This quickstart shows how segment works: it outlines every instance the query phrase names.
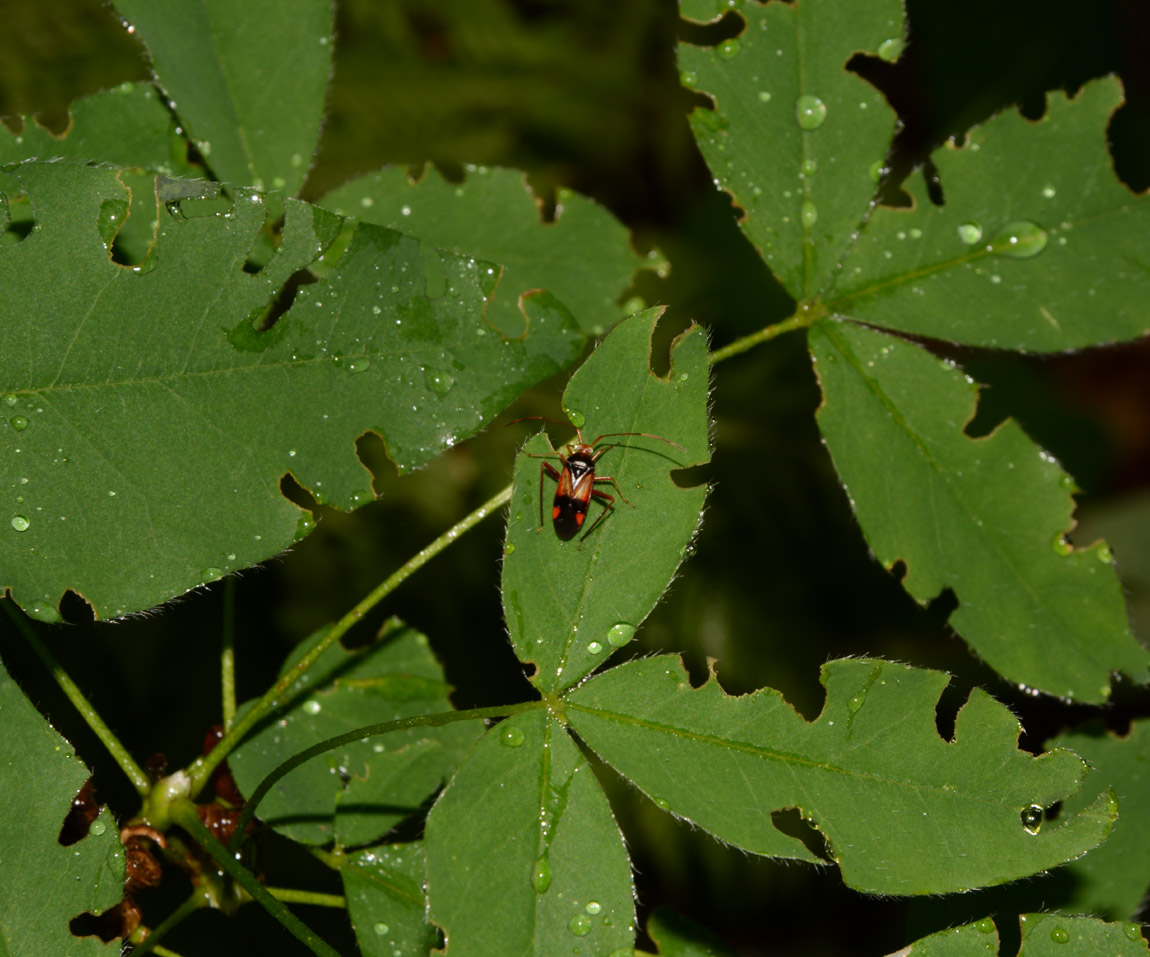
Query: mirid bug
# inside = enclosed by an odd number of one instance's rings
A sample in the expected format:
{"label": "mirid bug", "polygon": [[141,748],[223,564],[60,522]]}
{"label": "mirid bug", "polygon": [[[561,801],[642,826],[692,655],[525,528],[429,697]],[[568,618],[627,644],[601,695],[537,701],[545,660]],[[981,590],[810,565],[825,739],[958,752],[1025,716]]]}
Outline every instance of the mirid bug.
{"label": "mirid bug", "polygon": [[[654,438],[687,452],[685,448],[677,443],[652,433],[638,432],[604,433],[590,443],[584,443],[580,429],[576,427],[576,440],[569,444],[567,456],[560,451],[555,452],[561,463],[561,471],[545,461],[540,465],[540,531],[544,525],[543,510],[543,492],[545,477],[548,475],[557,482],[552,508],[552,520],[555,533],[560,540],[567,541],[575,537],[584,525],[590,501],[593,497],[602,501],[603,510],[580,539],[581,544],[613,509],[615,497],[594,487],[598,483],[608,483],[613,485],[620,498],[629,506],[634,507],[624,494],[613,476],[596,475],[597,462],[606,451],[623,443],[614,443],[598,448],[602,439],[610,437],[635,436]],[[540,416],[530,416],[515,420],[509,425],[528,420],[557,421]]]}

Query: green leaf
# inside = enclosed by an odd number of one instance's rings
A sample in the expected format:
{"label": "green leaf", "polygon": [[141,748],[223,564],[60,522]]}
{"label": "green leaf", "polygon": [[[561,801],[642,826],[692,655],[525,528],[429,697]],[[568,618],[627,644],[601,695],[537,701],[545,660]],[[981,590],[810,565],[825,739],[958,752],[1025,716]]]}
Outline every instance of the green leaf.
{"label": "green leaf", "polygon": [[[371,737],[317,756],[282,778],[259,804],[259,817],[285,836],[304,843],[323,844],[334,840],[341,846],[365,844],[377,840],[415,811],[454,770],[478,735],[475,726],[458,722],[439,728],[418,728]],[[424,636],[394,619],[385,625],[377,641],[366,649],[348,653],[336,642],[286,694],[288,705],[258,727],[228,759],[240,791],[249,796],[269,773],[294,755],[320,742],[371,724],[451,710],[448,686]],[[283,675],[314,641],[303,642],[280,670]]]}
{"label": "green leaf", "polygon": [[448,182],[435,168],[428,168],[418,182],[411,181],[403,168],[394,167],[361,177],[327,194],[319,204],[340,213],[404,232],[441,249],[478,256],[504,265],[505,270],[488,310],[488,320],[508,335],[521,335],[526,319],[519,298],[532,289],[545,288],[569,308],[586,334],[600,335],[625,315],[618,304],[639,268],[655,264],[638,256],[630,244],[628,231],[604,208],[577,193],[561,191],[555,222],[545,222],[520,170],[468,166],[466,178],[459,184]]}
{"label": "green leaf", "polygon": [[233,570],[270,558],[303,535],[300,510],[280,493],[280,478],[289,472],[321,501],[346,509],[372,499],[371,476],[355,456],[355,440],[370,429],[383,437],[390,457],[402,471],[415,468],[483,426],[525,388],[553,374],[576,356],[583,342],[568,314],[545,293],[528,299],[532,330],[520,340],[503,339],[482,317],[498,267],[437,252],[389,230],[360,223],[335,268],[319,281],[299,288],[293,306],[265,333],[258,325],[293,273],[307,267],[335,238],[342,224],[331,212],[290,200],[279,250],[255,276],[245,262],[266,217],[258,195],[239,190],[232,206],[219,209],[201,200],[215,187],[184,181],[157,181],[164,208],[148,260],[134,268],[109,260],[109,213],[120,214],[127,195],[115,169],[21,163],[0,179],[4,193],[28,193],[36,222],[31,234],[13,246],[0,246],[0,425],[0,454],[9,465],[2,479],[7,511],[0,519],[0,568],[15,598],[35,617],[52,621],[61,592],[75,588],[102,618],[147,608]]}
{"label": "green leaf", "polygon": [[670,471],[709,460],[706,407],[708,388],[706,338],[702,328],[692,327],[674,342],[671,370],[661,379],[650,368],[651,335],[660,310],[649,310],[620,323],[572,378],[563,400],[570,420],[581,424],[587,440],[609,433],[644,432],[678,443],[683,450],[653,438],[619,436],[617,447],[600,446],[603,455],[597,464],[597,478],[614,477],[619,487],[600,482],[600,488],[616,500],[604,518],[600,500],[590,502],[586,530],[568,541],[560,541],[542,510],[550,505],[557,485],[549,478],[540,483],[540,459],[560,464],[544,435],[532,437],[517,460],[502,574],[503,606],[513,645],[520,659],[538,666],[532,681],[545,692],[571,686],[607,659],[616,648],[626,645],[669,584],[698,527],[706,487],[678,488]]}
{"label": "green leaf", "polygon": [[1060,696],[1096,702],[1108,697],[1110,672],[1123,670],[1139,683],[1147,678],[1148,653],[1131,636],[1121,590],[1108,550],[1102,543],[1074,549],[1062,539],[1073,526],[1072,480],[1010,420],[988,437],[971,439],[962,430],[973,415],[977,388],[957,369],[915,345],[850,323],[823,321],[810,330],[810,346],[825,397],[817,419],[870,546],[888,569],[900,560],[907,564],[904,587],[922,603],[951,587],[960,603],[950,622],[979,655],[1010,680]]}
{"label": "green leaf", "polygon": [[825,303],[838,313],[888,328],[975,345],[1036,351],[1055,351],[1138,337],[1150,330],[1145,304],[1150,288],[1150,262],[1146,254],[1146,237],[1150,231],[1150,196],[1135,196],[1115,178],[1107,150],[1106,131],[1110,115],[1123,102],[1119,81],[1113,77],[1088,83],[1074,100],[1052,94],[1045,117],[1035,123],[1010,110],[971,132],[963,148],[946,147],[933,155],[945,194],[945,206],[932,206],[918,177],[907,184],[916,204],[913,209],[876,208]]}
{"label": "green leaf", "polygon": [[1023,825],[1022,813],[1033,806],[1045,807],[1077,791],[1086,772],[1082,761],[1068,751],[1054,751],[1036,758],[1016,748],[1020,725],[1010,712],[977,688],[957,716],[953,742],[940,738],[935,725],[935,705],[948,680],[945,674],[874,660],[839,660],[823,666],[826,700],[819,718],[807,723],[771,688],[741,697],[727,697],[714,677],[695,690],[677,657],[636,660],[592,678],[569,695],[564,709],[573,730],[600,756],[664,808],[736,846],[757,854],[814,860],[801,841],[780,832],[772,822],[772,812],[794,807],[824,835],[848,885],[868,892],[899,895],[944,893],[1011,881],[1078,857],[1105,839],[1118,812],[1112,792],[1103,792],[1085,811],[1033,833]]}
{"label": "green leaf", "polygon": [[39,126],[32,116],[23,116],[23,130],[16,135],[0,124],[0,165],[31,159],[49,160],[62,159],[148,169],[169,176],[193,174],[195,168],[186,161],[186,139],[176,132],[176,123],[153,84],[125,82],[116,88],[78,99],[71,106],[69,127],[60,137]]}
{"label": "green leaf", "polygon": [[[1139,957],[1150,952],[1137,924],[1111,924],[1095,918],[1044,913],[1019,915],[1022,943],[1017,957]],[[898,953],[897,957],[971,957],[980,953],[991,957],[998,953],[998,936],[993,922],[986,918],[974,923],[945,930],[921,939]]]}
{"label": "green leaf", "polygon": [[429,954],[438,937],[425,918],[426,903],[423,888],[425,866],[423,846],[419,841],[367,849],[348,856],[340,870],[349,914],[362,957],[394,957],[397,953],[407,957]]}
{"label": "green leaf", "polygon": [[433,807],[426,824],[427,885],[430,917],[447,934],[447,952],[453,957],[493,954],[492,935],[498,933],[498,953],[547,955],[579,948],[580,954],[607,954],[634,942],[634,906],[630,867],[619,829],[592,770],[561,724],[541,709],[509,718],[486,733]]}
{"label": "green leaf", "polygon": [[86,913],[99,914],[118,903],[123,895],[125,863],[118,827],[110,809],[103,808],[85,837],[71,846],[60,845],[59,836],[72,801],[90,774],[69,745],[39,714],[0,665],[0,716],[6,741],[0,772],[0,794],[4,811],[0,817],[0,952],[7,957],[41,957],[47,953],[74,956],[119,954],[119,940],[103,944],[97,937],[74,937],[69,928],[70,920]]}
{"label": "green leaf", "polygon": [[115,5],[149,51],[157,81],[204,159],[222,182],[296,194],[303,182],[318,141],[331,66],[332,4],[327,0],[201,0],[192,4],[175,4],[159,0],[116,0]]}
{"label": "green leaf", "polygon": [[[859,52],[877,52],[885,42],[900,42],[904,32],[902,6],[897,0],[843,5],[832,0],[805,0],[797,5],[736,2],[731,5],[747,23],[739,36],[711,49],[680,44],[679,62],[683,84],[714,99],[714,110],[698,107],[690,116],[692,128],[719,187],[727,190],[747,215],[740,224],[790,294],[799,300],[812,298],[827,286],[867,212],[876,187],[871,168],[880,164],[889,146],[896,117],[875,88],[844,67]],[[695,3],[683,12],[696,16],[721,11],[718,4]]]}
{"label": "green leaf", "polygon": [[[1087,783],[1110,786],[1117,792],[1121,814],[1107,842],[1095,851],[1066,868],[1072,887],[1069,898],[1061,903],[1063,909],[1083,913],[1099,914],[1113,920],[1133,920],[1150,884],[1150,821],[1146,815],[1150,804],[1150,777],[1145,770],[1150,762],[1150,722],[1140,721],[1133,724],[1127,737],[1118,738],[1099,728],[1066,734],[1052,742],[1053,746],[1070,749],[1084,758],[1092,769]],[[1075,813],[1084,805],[1080,795],[1063,802],[1063,813]]]}

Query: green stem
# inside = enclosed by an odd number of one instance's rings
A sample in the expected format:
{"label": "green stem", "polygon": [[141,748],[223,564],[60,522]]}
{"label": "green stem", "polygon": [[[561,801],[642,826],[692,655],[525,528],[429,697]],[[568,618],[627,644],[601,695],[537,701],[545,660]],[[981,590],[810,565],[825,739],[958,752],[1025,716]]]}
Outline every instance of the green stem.
{"label": "green stem", "polygon": [[190,800],[183,798],[173,802],[171,808],[171,819],[189,833],[212,858],[216,865],[238,883],[278,922],[318,957],[339,957],[338,953],[320,938],[262,885],[254,875],[240,864],[235,858],[199,819],[195,806]]}
{"label": "green stem", "polygon": [[188,769],[191,786],[190,796],[194,798],[206,784],[215,769],[254,726],[281,704],[281,698],[315,662],[319,657],[406,579],[483,519],[496,511],[509,501],[512,489],[508,486],[427,546],[372,591],[317,640],[315,644],[300,658],[296,665],[278,680],[230,729],[210,753],[192,763]]}
{"label": "green stem", "polygon": [[152,783],[147,775],[136,763],[123,745],[58,662],[22,613],[18,611],[13,601],[0,601],[11,620],[51,674],[58,685],[127,776],[138,793],[143,797],[149,793]]}
{"label": "green stem", "polygon": [[341,909],[346,909],[346,900],[344,896],[288,888],[266,887],[267,892],[283,903],[306,904]]}
{"label": "green stem", "polygon": [[225,732],[230,728],[234,720],[236,709],[235,672],[235,577],[226,577],[224,584],[224,605],[222,631],[221,664],[222,714]]}
{"label": "green stem", "polygon": [[153,951],[158,957],[181,957],[181,955],[170,949],[160,945],[156,945]]}
{"label": "green stem", "polygon": [[229,851],[234,852],[239,846],[247,827],[263,797],[287,774],[314,757],[368,737],[418,727],[437,727],[463,720],[474,720],[505,717],[524,711],[545,707],[547,702],[537,700],[514,705],[456,711],[443,712],[390,721],[362,727],[325,740],[293,755],[277,767],[264,778],[245,804],[229,846]]}
{"label": "green stem", "polygon": [[785,333],[805,328],[813,323],[818,316],[801,310],[785,320],[766,327],[756,332],[738,339],[719,349],[712,351],[709,358],[712,365],[749,350],[758,345]]}
{"label": "green stem", "polygon": [[134,957],[142,957],[147,954],[153,952],[161,954],[167,950],[158,945],[165,935],[193,912],[209,904],[209,896],[197,887],[188,898],[159,925],[148,933],[147,937],[138,942],[133,941],[134,946],[131,952]]}

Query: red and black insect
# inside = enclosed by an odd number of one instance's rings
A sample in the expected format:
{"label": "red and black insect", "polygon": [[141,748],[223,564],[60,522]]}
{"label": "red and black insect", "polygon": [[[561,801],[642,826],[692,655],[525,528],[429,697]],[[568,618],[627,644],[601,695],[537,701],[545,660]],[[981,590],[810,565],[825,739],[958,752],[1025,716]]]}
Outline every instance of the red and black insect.
{"label": "red and black insect", "polygon": [[[552,509],[553,526],[558,539],[567,541],[575,537],[583,527],[591,497],[601,500],[604,509],[582,536],[581,543],[609,513],[614,505],[615,497],[594,487],[597,483],[612,484],[621,499],[633,508],[613,476],[596,476],[597,462],[606,451],[623,443],[614,443],[598,448],[603,438],[625,436],[639,436],[653,438],[676,447],[685,452],[685,448],[677,443],[657,435],[643,432],[604,433],[590,443],[584,443],[580,429],[576,428],[576,440],[569,445],[567,456],[560,452],[555,453],[562,465],[561,471],[546,461],[540,464],[540,531],[543,526],[543,489],[545,476],[550,475],[557,483]],[[515,420],[509,424],[534,419],[554,421],[538,415]]]}

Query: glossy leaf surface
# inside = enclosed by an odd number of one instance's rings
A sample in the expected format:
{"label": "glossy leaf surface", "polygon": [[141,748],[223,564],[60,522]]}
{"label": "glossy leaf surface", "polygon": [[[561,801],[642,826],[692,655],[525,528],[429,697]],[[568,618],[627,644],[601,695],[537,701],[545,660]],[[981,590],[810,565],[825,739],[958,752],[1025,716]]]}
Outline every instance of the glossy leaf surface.
{"label": "glossy leaf surface", "polygon": [[418,957],[429,954],[438,936],[425,920],[426,903],[423,887],[425,865],[422,843],[413,842],[372,848],[353,853],[340,869],[349,915],[355,930],[360,953],[365,957],[395,957],[396,952],[406,957]]}
{"label": "glossy leaf surface", "polygon": [[824,321],[810,330],[810,346],[825,398],[817,419],[871,548],[887,568],[902,560],[907,565],[903,586],[923,603],[951,587],[960,602],[950,621],[981,657],[1010,680],[1064,697],[1098,702],[1108,697],[1110,672],[1123,671],[1142,682],[1150,659],[1130,633],[1121,588],[1108,550],[1102,543],[1074,549],[1062,538],[1073,526],[1072,480],[1012,421],[983,438],[969,438],[962,429],[974,414],[977,388],[956,369],[917,346],[853,324]]}
{"label": "glossy leaf surface", "polygon": [[[1140,957],[1150,952],[1137,924],[1114,924],[1090,917],[1043,913],[1031,913],[1018,916],[1022,942],[1016,957]],[[892,957],[994,957],[998,952],[998,936],[993,920],[986,918],[977,922],[939,932],[916,942]],[[1011,918],[999,915],[998,922]]]}
{"label": "glossy leaf surface", "polygon": [[545,436],[532,437],[517,460],[503,567],[503,605],[512,643],[521,660],[536,664],[535,685],[548,692],[573,685],[628,642],[669,584],[698,527],[706,487],[678,488],[670,470],[708,461],[709,453],[706,406],[709,383],[704,330],[694,326],[675,341],[667,378],[657,377],[650,368],[650,337],[659,311],[653,309],[621,322],[573,377],[564,395],[564,406],[572,422],[582,423],[584,441],[591,442],[602,433],[645,432],[677,442],[683,449],[647,436],[621,436],[603,441],[595,475],[614,478],[619,488],[602,481],[596,487],[616,501],[596,527],[605,503],[592,499],[582,531],[567,542],[559,539],[552,526],[551,511],[557,485],[548,475],[541,480],[541,461],[559,470],[560,462]]}
{"label": "glossy leaf surface", "polygon": [[935,707],[948,679],[944,674],[875,660],[839,660],[823,667],[826,702],[817,720],[807,723],[771,688],[738,698],[725,695],[714,677],[696,690],[676,656],[665,656],[628,663],[589,680],[567,697],[566,713],[575,733],[606,761],[662,807],[738,847],[758,854],[814,860],[802,842],[777,829],[771,813],[793,807],[823,834],[847,884],[866,892],[904,895],[942,893],[1007,882],[1073,860],[1104,840],[1117,814],[1117,802],[1109,791],[1098,795],[1084,811],[1033,832],[1024,825],[1022,813],[1032,806],[1043,808],[1078,791],[1087,769],[1071,752],[1054,751],[1037,758],[1017,749],[1020,726],[1013,714],[977,688],[957,716],[953,742],[940,738],[935,725]]}

